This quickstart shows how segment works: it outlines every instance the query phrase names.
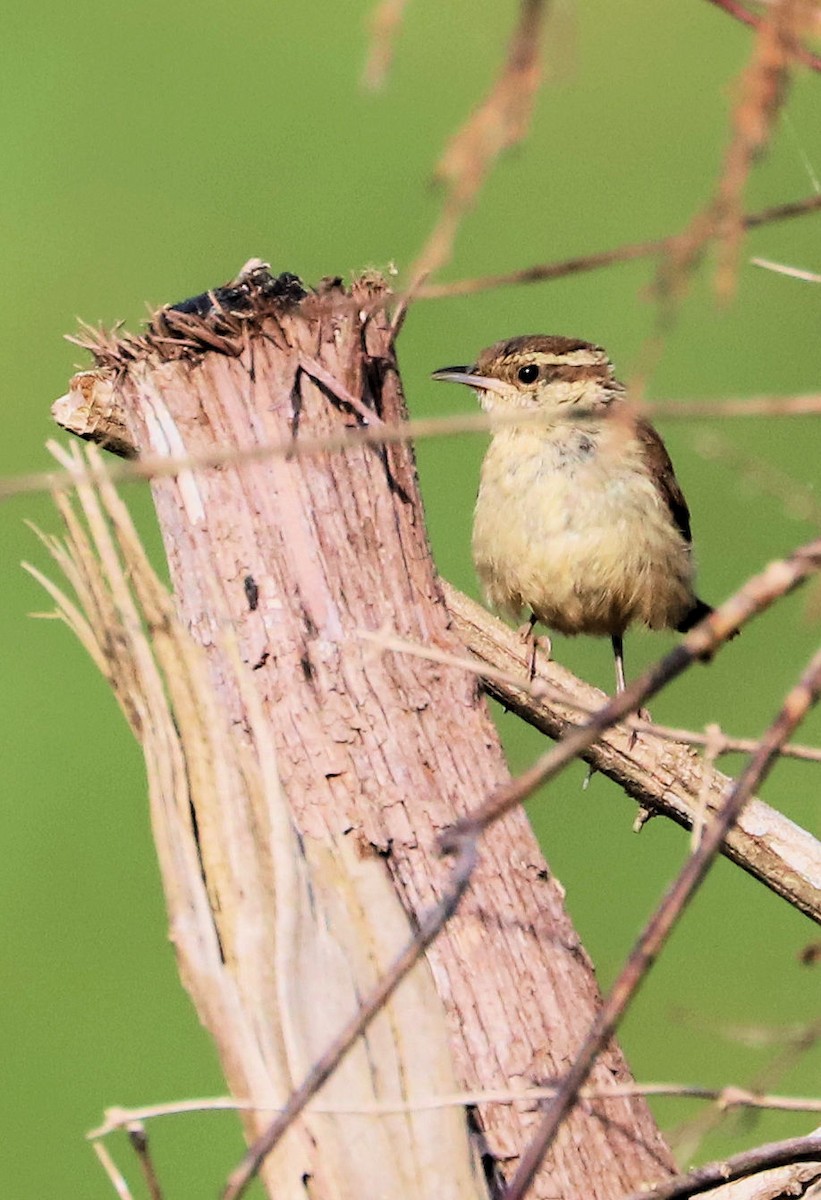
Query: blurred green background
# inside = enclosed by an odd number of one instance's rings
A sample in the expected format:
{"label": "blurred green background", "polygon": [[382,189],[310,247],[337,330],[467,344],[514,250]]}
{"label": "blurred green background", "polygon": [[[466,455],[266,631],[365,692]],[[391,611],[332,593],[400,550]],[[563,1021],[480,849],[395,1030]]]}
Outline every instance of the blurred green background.
{"label": "blurred green background", "polygon": [[[516,1],[418,0],[409,5],[388,87],[374,96],[360,87],[370,3],[217,2],[66,5],[48,1],[7,12],[0,73],[5,153],[0,249],[6,293],[2,362],[4,429],[0,466],[3,476],[45,466],[50,406],[83,356],[61,338],[76,320],[140,323],[147,303],[174,301],[226,280],[253,254],[311,280],[368,266],[408,268],[431,228],[441,199],[429,183],[438,152],[491,82],[516,16]],[[0,506],[3,560],[2,821],[4,868],[0,878],[1,1189],[6,1197],[79,1196],[93,1200],[114,1194],[82,1136],[108,1106],[222,1092],[215,1055],[176,979],[149,834],[141,756],[105,686],[63,626],[28,619],[47,602],[18,566],[21,557],[48,566],[24,519],[57,528],[49,501],[31,495]],[[462,229],[445,278],[507,270],[679,230],[706,198],[726,141],[733,82],[752,48],[751,34],[708,4],[557,0],[546,52],[548,75],[528,141],[500,163]],[[744,1085],[785,1049],[771,1038],[818,1019],[820,969],[800,965],[797,955],[819,930],[723,861],[672,940],[622,1032],[623,1042],[638,1078]],[[795,419],[662,424],[693,512],[704,596],[718,601],[764,563],[818,532],[805,514],[818,509],[818,420]],[[753,253],[819,271],[819,214],[759,230],[747,240],[736,302],[717,309],[704,269],[648,385],[651,397],[716,397],[818,390],[820,289],[749,266]],[[530,331],[574,334],[606,344],[626,377],[653,327],[649,264],[633,264],[553,283],[422,304],[412,309],[399,346],[412,415],[471,410],[471,394],[429,382],[431,368],[467,360],[496,338]],[[579,767],[532,804],[532,816],[603,985],[611,980],[638,929],[685,853],[686,838],[661,820],[632,835],[633,805],[600,776],[583,792]],[[652,705],[655,718],[698,728],[714,720],[734,734],[755,735],[764,727],[818,639],[804,591],[760,619],[709,668],[691,671]],[[442,573],[475,595],[468,536],[482,437],[420,444],[419,461],[434,550]],[[808,195],[821,168],[821,77],[799,74],[770,154],[755,170],[747,195],[750,209]],[[242,1147],[233,1115],[176,1117],[151,1128],[168,1200],[212,1196]],[[819,835],[819,766],[783,762],[763,790],[764,798]],[[767,1115],[727,1123],[696,1151],[701,1159],[812,1128],[811,1115]],[[556,657],[607,689],[613,670],[606,642],[555,638]],[[727,461],[700,455],[699,438],[712,428],[739,457],[778,469],[781,485],[767,489]],[[499,718],[514,770],[532,760],[544,742],[510,716]],[[771,1083],[778,1091],[818,1093],[818,1046]],[[627,640],[631,673],[672,645],[671,637],[636,633]],[[699,1110],[672,1100],[656,1107],[667,1129]],[[148,493],[132,486],[127,497],[153,539]],[[111,1146],[142,1196],[127,1146],[116,1138]],[[800,736],[818,742],[821,724],[816,713]]]}

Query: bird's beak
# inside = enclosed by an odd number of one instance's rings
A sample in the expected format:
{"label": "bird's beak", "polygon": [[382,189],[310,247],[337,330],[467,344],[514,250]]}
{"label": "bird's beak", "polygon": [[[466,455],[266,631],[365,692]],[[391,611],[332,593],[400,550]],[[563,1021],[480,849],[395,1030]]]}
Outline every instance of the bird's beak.
{"label": "bird's beak", "polygon": [[488,377],[473,373],[472,367],[466,366],[454,366],[439,369],[432,373],[432,378],[437,381],[455,382],[469,386],[478,391],[494,391],[500,394],[504,394],[504,384],[499,380],[492,377]]}

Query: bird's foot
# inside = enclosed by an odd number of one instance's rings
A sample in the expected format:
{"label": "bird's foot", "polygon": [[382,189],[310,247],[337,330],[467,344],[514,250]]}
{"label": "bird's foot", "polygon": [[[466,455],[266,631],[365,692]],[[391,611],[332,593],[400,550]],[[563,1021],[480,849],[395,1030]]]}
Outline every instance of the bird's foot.
{"label": "bird's foot", "polygon": [[552,654],[552,642],[548,635],[535,635],[535,627],[537,620],[534,615],[529,620],[520,626],[517,631],[517,635],[523,642],[529,651],[528,660],[528,676],[531,681],[535,678],[537,652],[541,651],[549,660]]}
{"label": "bird's foot", "polygon": [[[638,720],[645,723],[652,723],[652,717],[648,709],[642,707],[637,710],[635,715]],[[640,730],[633,728],[631,733],[628,750],[632,751],[636,743]]]}

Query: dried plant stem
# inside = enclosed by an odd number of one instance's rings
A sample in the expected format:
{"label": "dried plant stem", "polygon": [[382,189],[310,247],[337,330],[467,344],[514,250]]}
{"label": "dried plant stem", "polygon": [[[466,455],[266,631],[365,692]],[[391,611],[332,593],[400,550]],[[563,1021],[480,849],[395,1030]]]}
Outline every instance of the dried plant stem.
{"label": "dried plant stem", "polygon": [[[705,830],[699,846],[690,856],[638,939],[623,969],[606,999],[555,1097],[549,1104],[541,1127],[522,1157],[515,1175],[507,1191],[505,1200],[521,1200],[530,1186],[565,1116],[572,1106],[598,1054],[613,1034],[676,923],[705,877],[742,808],[777,760],[779,750],[816,702],[821,688],[821,654],[820,650],[813,658],[798,684],[789,692],[779,712],[741,774],[729,789],[723,804]],[[662,1190],[658,1196],[676,1195]],[[816,1148],[821,1149],[821,1139]]]}
{"label": "dried plant stem", "polygon": [[519,19],[513,32],[503,66],[489,93],[471,113],[461,129],[452,137],[436,169],[435,178],[446,186],[447,192],[440,216],[425,245],[411,269],[411,292],[415,291],[419,281],[438,269],[449,259],[460,223],[474,202],[489,171],[500,154],[523,140],[527,133],[541,77],[539,56],[542,31],[549,6],[548,0],[520,0]]}
{"label": "dried plant stem", "polygon": [[132,1194],[124,1177],[117,1167],[106,1146],[100,1141],[95,1141],[92,1146],[93,1150],[120,1200],[133,1200]]}

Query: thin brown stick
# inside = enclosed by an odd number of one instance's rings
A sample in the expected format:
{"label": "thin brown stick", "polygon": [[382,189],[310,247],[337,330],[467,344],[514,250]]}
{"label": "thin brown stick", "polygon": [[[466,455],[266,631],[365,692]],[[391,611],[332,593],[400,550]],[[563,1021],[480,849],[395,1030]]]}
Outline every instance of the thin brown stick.
{"label": "thin brown stick", "polygon": [[592,1025],[586,1038],[555,1097],[548,1106],[540,1129],[524,1153],[506,1194],[506,1200],[522,1200],[597,1057],[613,1034],[672,930],[702,882],[719,852],[724,838],[747,801],[777,760],[777,752],[816,702],[821,691],[821,654],[820,650],[813,658],[798,684],[789,692],[779,712],[743,771],[729,789],[721,807],[705,831],[699,846],[691,855],[645,927]]}
{"label": "thin brown stick", "polygon": [[354,410],[363,420],[367,426],[380,428],[385,424],[375,411],[364,404],[362,400],[333,375],[314,358],[304,353],[299,354],[299,367],[313,379],[327,389],[331,394]]}
{"label": "thin brown stick", "polygon": [[262,1164],[355,1043],[382,1009],[401,982],[421,958],[456,911],[467,888],[476,863],[477,854],[475,838],[465,837],[459,847],[455,863],[443,897],[421,920],[415,936],[401,951],[390,968],[360,1005],[357,1011],[311,1068],[298,1088],[293,1091],[286,1105],[264,1133],[251,1145],[237,1167],[230,1173],[221,1200],[239,1200],[261,1168]]}
{"label": "thin brown stick", "polygon": [[150,1200],[163,1200],[163,1193],[156,1172],[150,1150],[146,1131],[141,1121],[135,1119],[129,1122],[126,1128],[127,1135],[138,1159],[149,1195]]}
{"label": "thin brown stick", "polygon": [[815,1132],[808,1135],[779,1142],[766,1144],[724,1160],[717,1161],[672,1178],[656,1188],[633,1193],[624,1200],[678,1200],[701,1193],[711,1188],[760,1173],[771,1168],[803,1162],[818,1162],[821,1173],[821,1133]]}
{"label": "thin brown stick", "polygon": [[[707,0],[721,9],[736,20],[756,30],[761,27],[762,21],[760,17],[750,11],[737,0]],[[791,56],[797,61],[815,71],[821,71],[821,58],[813,53],[802,44],[797,41],[790,49]]]}
{"label": "thin brown stick", "polygon": [[[624,244],[611,250],[538,265],[510,272],[438,284],[427,284],[419,288],[417,296],[420,300],[440,299],[473,294],[493,288],[548,281],[631,261],[656,257],[670,250],[681,235],[677,234],[641,242]],[[821,208],[821,195],[814,193],[804,199],[766,208],[742,217],[742,224],[746,231],[775,222],[803,215]]]}

